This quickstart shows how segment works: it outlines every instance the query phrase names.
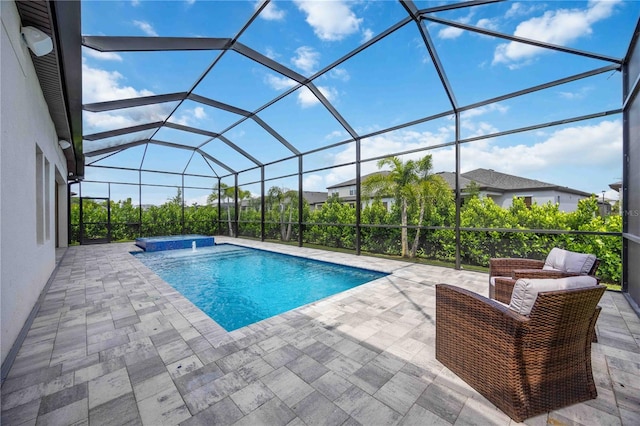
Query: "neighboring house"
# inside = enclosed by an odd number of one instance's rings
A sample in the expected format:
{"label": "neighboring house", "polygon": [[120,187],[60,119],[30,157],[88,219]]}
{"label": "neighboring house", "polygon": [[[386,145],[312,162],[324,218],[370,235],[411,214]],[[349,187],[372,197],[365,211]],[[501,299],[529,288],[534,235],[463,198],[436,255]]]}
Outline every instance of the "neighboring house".
{"label": "neighboring house", "polygon": [[618,202],[619,208],[620,213],[622,214],[623,208],[623,200],[622,195],[623,197],[622,185],[622,181],[619,181],[608,185],[610,188],[618,192],[619,194]]}
{"label": "neighboring house", "polygon": [[[303,191],[303,196],[304,200],[306,200],[310,207],[310,210],[316,210],[321,208],[326,201],[328,197],[326,192],[308,191]],[[240,203],[240,210],[245,211],[251,209],[260,209],[260,197],[253,197],[253,198],[241,200]],[[221,207],[225,210],[228,206],[232,208],[236,205],[233,202],[229,203],[225,202],[221,202]],[[213,204],[217,206],[217,202]]]}
{"label": "neighboring house", "polygon": [[[589,193],[558,185],[507,174],[488,169],[480,168],[460,175],[459,184],[462,189],[462,197],[469,195],[464,191],[472,182],[476,183],[479,190],[479,195],[489,197],[498,205],[504,208],[509,208],[512,204],[513,197],[522,197],[528,206],[534,203],[540,205],[549,202],[559,204],[559,209],[568,212],[575,211],[579,200],[590,197]],[[343,202],[355,206],[356,179],[352,179],[327,188],[329,196],[337,194]],[[434,174],[444,179],[453,191],[455,188],[455,172],[440,172]],[[383,203],[389,208],[394,202],[393,198],[382,198]],[[388,174],[389,172],[383,171],[372,174]],[[371,174],[363,176],[360,180],[364,181]],[[363,199],[363,207],[369,203]]]}
{"label": "neighboring house", "polygon": [[310,210],[317,210],[321,208],[327,200],[328,196],[326,192],[310,191],[303,191],[303,197],[308,203],[310,207]]}
{"label": "neighboring house", "polygon": [[[327,192],[328,196],[332,196],[337,195],[343,202],[355,207],[356,195],[356,179],[352,179],[347,181],[336,184],[327,188]],[[376,175],[388,175],[389,171],[381,171],[365,175],[361,177],[361,182],[364,182],[369,176]],[[390,208],[393,202],[393,198],[387,197],[383,197],[381,200],[384,206]],[[362,197],[362,205],[363,207],[369,204],[372,200]]]}
{"label": "neighboring house", "polygon": [[[569,212],[576,211],[579,200],[589,197],[593,194],[554,184],[503,173],[490,169],[479,168],[465,173],[461,173],[459,181],[463,197],[466,195],[465,190],[471,182],[475,182],[478,187],[480,196],[490,197],[498,205],[504,208],[509,208],[512,204],[513,197],[523,198],[528,206],[535,204],[541,205],[549,202],[558,204],[561,211]],[[455,186],[455,172],[441,172],[437,174],[445,180],[453,190]]]}

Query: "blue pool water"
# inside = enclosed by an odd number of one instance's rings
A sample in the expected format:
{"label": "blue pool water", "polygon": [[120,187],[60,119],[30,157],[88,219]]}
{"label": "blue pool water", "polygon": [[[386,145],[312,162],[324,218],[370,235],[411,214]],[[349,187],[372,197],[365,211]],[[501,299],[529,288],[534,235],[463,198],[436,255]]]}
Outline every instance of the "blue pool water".
{"label": "blue pool water", "polygon": [[192,249],[133,253],[137,258],[228,331],[234,330],[387,275],[384,273],[323,262],[228,244],[223,244],[210,247],[198,248],[194,253]]}

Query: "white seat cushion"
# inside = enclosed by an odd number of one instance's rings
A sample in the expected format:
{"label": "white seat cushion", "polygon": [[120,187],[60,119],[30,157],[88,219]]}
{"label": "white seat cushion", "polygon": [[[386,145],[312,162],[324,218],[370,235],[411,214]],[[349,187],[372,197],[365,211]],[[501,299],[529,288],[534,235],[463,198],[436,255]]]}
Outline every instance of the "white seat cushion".
{"label": "white seat cushion", "polygon": [[584,275],[580,276],[552,279],[528,279],[524,278],[516,281],[509,306],[510,309],[522,315],[529,315],[536,300],[539,292],[544,292],[571,289],[588,287],[597,285],[597,281],[593,276]]}
{"label": "white seat cushion", "polygon": [[553,270],[572,273],[588,274],[596,261],[595,255],[589,254],[578,253],[565,250],[556,247],[551,250],[545,261],[544,270]]}

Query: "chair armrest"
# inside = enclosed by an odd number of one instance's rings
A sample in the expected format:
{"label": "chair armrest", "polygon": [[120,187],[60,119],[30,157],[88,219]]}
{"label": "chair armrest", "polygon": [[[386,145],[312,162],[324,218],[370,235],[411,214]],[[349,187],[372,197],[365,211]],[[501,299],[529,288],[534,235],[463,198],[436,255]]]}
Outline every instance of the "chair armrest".
{"label": "chair armrest", "polygon": [[529,318],[516,313],[497,302],[467,290],[439,283],[436,287],[436,359],[491,401],[514,401],[521,397],[521,390],[526,386],[525,373],[519,364],[521,357],[518,349],[529,322]]}
{"label": "chair armrest", "polygon": [[573,273],[561,271],[552,270],[536,269],[516,269],[512,271],[512,278],[516,280],[522,278],[552,278],[554,279],[582,275],[578,273]]}
{"label": "chair armrest", "polygon": [[513,290],[516,280],[511,278],[505,277],[496,277],[494,285],[494,299],[500,302],[508,304],[510,303]]}
{"label": "chair armrest", "polygon": [[532,259],[512,258],[492,258],[490,261],[490,276],[511,276],[512,271],[515,269],[541,269],[544,265],[544,261]]}
{"label": "chair armrest", "polygon": [[[506,357],[504,351],[513,346],[520,337],[520,334],[529,322],[529,318],[512,311],[505,305],[468,290],[447,284],[437,284],[436,289],[436,355],[440,351],[448,352],[455,357],[455,353],[463,353],[467,350],[472,350],[476,349],[482,351],[481,359],[485,360],[489,357],[493,357],[498,364]],[[496,352],[498,345],[501,349]]]}

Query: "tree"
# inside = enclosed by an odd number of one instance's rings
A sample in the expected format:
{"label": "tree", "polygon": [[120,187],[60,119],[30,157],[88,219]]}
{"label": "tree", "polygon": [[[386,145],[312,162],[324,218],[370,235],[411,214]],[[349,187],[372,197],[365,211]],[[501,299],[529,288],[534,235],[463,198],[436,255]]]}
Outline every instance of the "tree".
{"label": "tree", "polygon": [[[219,185],[214,186],[213,191],[207,198],[207,203],[212,206],[218,199],[218,194],[220,194],[220,198],[226,205],[228,224],[229,236],[233,237],[234,233],[231,218],[231,203],[235,198],[235,187],[231,187],[224,183],[220,183]],[[238,191],[239,195],[242,190],[238,187]]]}
{"label": "tree", "polygon": [[183,201],[181,188],[177,188],[177,192],[175,196],[167,199],[167,202],[173,204],[180,206],[182,206],[182,203]]}
{"label": "tree", "polygon": [[[435,214],[437,209],[448,210],[449,204],[453,203],[453,194],[448,185],[441,176],[433,175],[429,173],[432,167],[431,162],[431,156],[429,155],[421,160],[428,160],[428,164],[423,165],[422,173],[416,186],[416,199],[419,211],[417,225],[421,226],[426,218],[429,219]],[[417,252],[421,230],[418,226],[410,252],[410,257],[415,257]]]}
{"label": "tree", "polygon": [[477,182],[473,181],[471,181],[463,190],[468,196],[470,198],[478,198],[480,194],[480,187]]}
{"label": "tree", "polygon": [[[401,224],[401,255],[406,258],[411,254],[408,241],[408,211],[410,202],[418,199],[420,194],[425,193],[425,183],[428,179],[432,166],[432,158],[430,154],[416,161],[410,159],[405,162],[396,157],[389,157],[378,161],[377,165],[379,169],[388,166],[392,167],[389,174],[375,174],[368,177],[363,183],[364,194],[370,196],[392,195],[400,206]],[[424,209],[424,196],[422,207]]]}
{"label": "tree", "polygon": [[[294,212],[297,212],[298,198],[298,191],[290,190],[274,186],[267,191],[267,206],[271,212],[276,212],[280,226],[280,235],[282,241],[290,241],[292,233],[292,224]],[[284,220],[288,217],[288,220]]]}
{"label": "tree", "polygon": [[242,203],[243,201],[251,198],[251,192],[248,190],[243,190],[239,188],[238,189],[238,200],[241,207],[238,213],[238,220],[240,220],[240,216],[242,211]]}

